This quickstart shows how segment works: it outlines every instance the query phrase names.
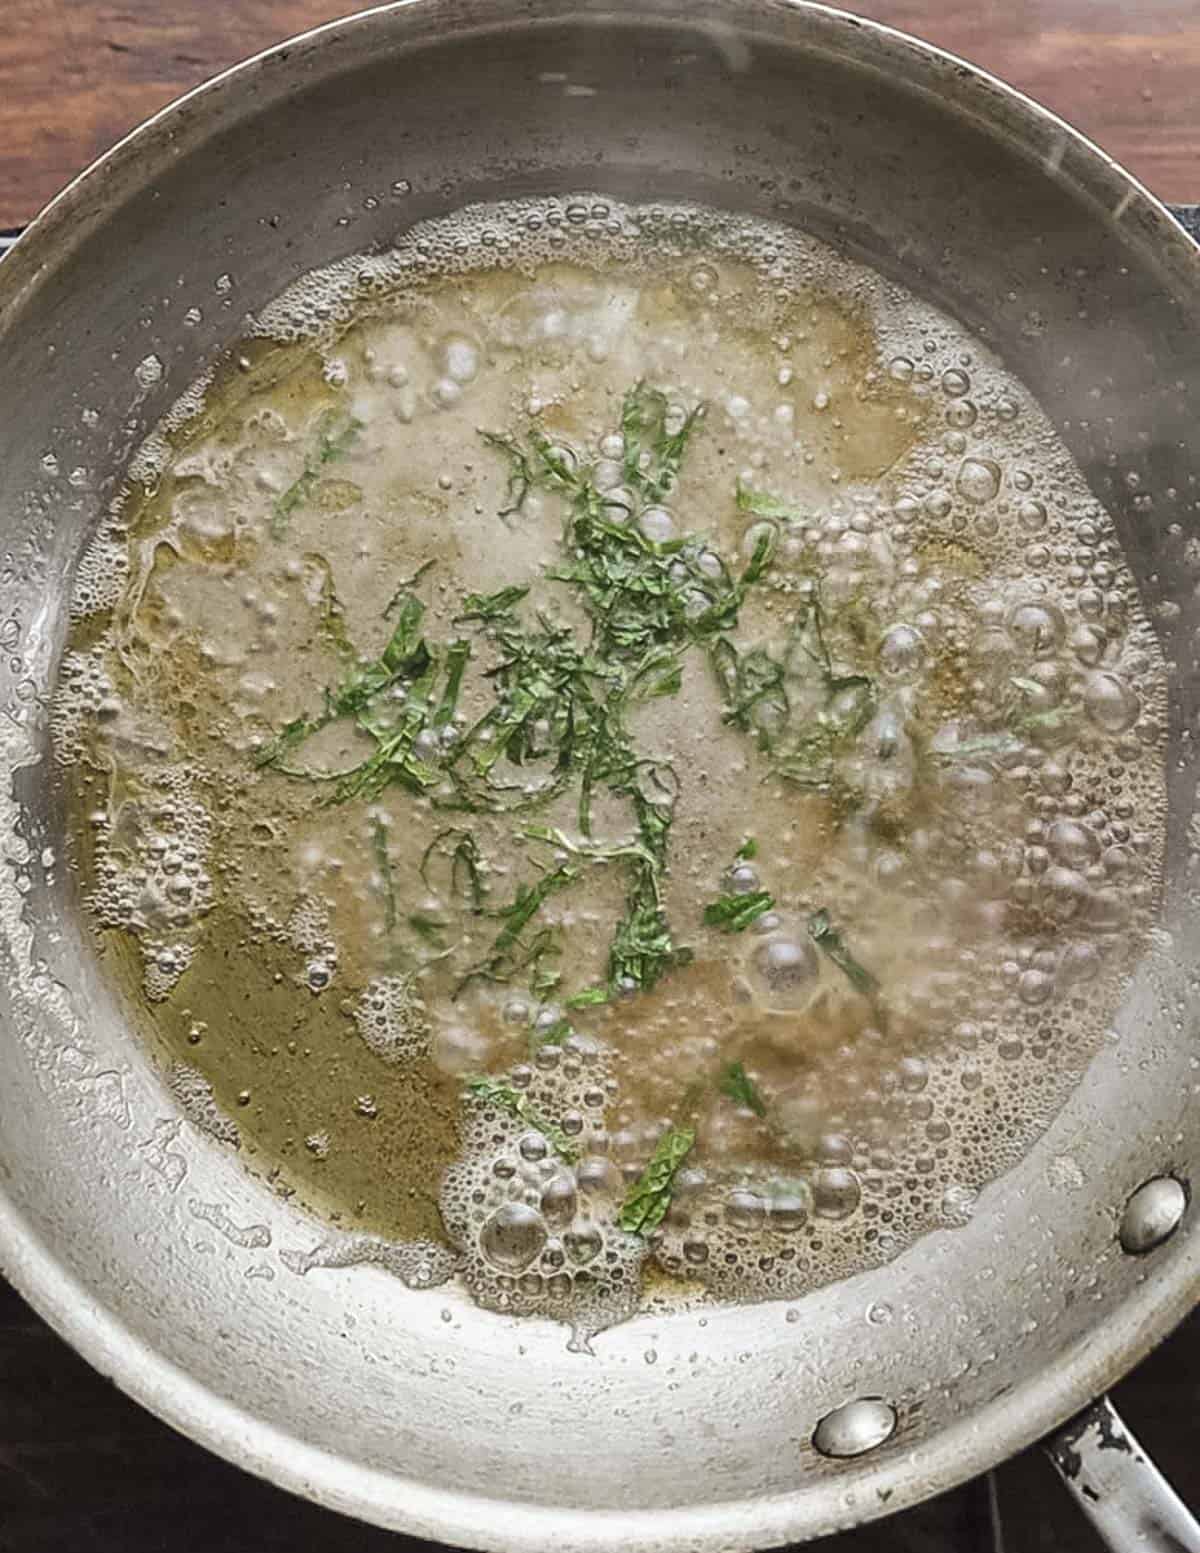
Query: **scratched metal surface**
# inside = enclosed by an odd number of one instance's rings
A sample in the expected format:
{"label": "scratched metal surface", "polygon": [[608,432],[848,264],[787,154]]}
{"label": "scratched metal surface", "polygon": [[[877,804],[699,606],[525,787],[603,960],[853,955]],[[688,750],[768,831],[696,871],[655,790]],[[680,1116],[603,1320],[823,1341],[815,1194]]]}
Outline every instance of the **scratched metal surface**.
{"label": "scratched metal surface", "polygon": [[[8,1287],[0,1284],[0,1553],[153,1553],[183,1547],[189,1553],[269,1553],[303,1546],[324,1553],[398,1553],[432,1546],[355,1524],[250,1477],[182,1438],[132,1403],[75,1355]],[[1055,1485],[1049,1467],[1037,1452],[1026,1452],[993,1475],[886,1522],[813,1545],[829,1553],[1062,1553],[1094,1553],[1099,1543]],[[1117,1400],[1132,1426],[1188,1501],[1200,1506],[1200,1319],[1197,1313],[1117,1389]],[[1188,206],[1179,217],[1200,237],[1200,208]]]}
{"label": "scratched metal surface", "polygon": [[[125,1397],[73,1353],[7,1286],[0,1282],[0,1553],[261,1553],[420,1553],[433,1545],[362,1526],[252,1478],[177,1434]],[[993,1475],[998,1521],[992,1519],[986,1478],[887,1521],[811,1545],[814,1553],[1101,1553],[1095,1535],[1069,1501],[1040,1452],[1030,1450]],[[1200,1311],[1116,1389],[1117,1401],[1131,1426],[1187,1499],[1200,1506]]]}

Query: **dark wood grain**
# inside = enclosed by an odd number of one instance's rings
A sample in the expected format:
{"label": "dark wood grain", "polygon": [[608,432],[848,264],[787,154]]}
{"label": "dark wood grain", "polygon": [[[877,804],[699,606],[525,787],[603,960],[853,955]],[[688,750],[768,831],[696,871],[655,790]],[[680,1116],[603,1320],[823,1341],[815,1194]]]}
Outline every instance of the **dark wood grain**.
{"label": "dark wood grain", "polygon": [[[289,34],[360,8],[347,0],[4,0],[0,7],[0,229],[22,223],[91,159],[157,108],[221,68]],[[1194,92],[1200,73],[1200,7],[1195,0],[948,0],[861,0],[856,9],[963,54],[1035,96],[1085,130],[1167,200],[1200,200],[1200,111]]]}

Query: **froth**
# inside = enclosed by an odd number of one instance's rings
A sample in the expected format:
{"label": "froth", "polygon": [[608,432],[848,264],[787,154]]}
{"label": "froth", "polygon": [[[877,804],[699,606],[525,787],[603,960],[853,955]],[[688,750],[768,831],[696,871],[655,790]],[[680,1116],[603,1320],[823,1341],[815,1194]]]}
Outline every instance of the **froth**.
{"label": "froth", "polygon": [[[1112,527],[1037,405],[975,341],[934,310],[796,232],[683,205],[629,206],[584,196],[477,207],[411,229],[385,254],[350,258],[303,278],[257,316],[255,333],[280,343],[313,343],[325,358],[323,385],[344,393],[370,453],[415,420],[469,406],[502,352],[554,355],[521,413],[565,408],[565,363],[597,367],[619,350],[642,285],[675,284],[715,303],[725,260],[752,267],[761,286],[763,335],[801,292],[834,297],[847,316],[868,317],[874,359],[859,385],[864,402],[889,382],[906,393],[879,418],[907,418],[905,437],[855,469],[843,428],[857,409],[831,358],[798,386],[788,337],[764,384],[733,383],[716,399],[687,351],[662,344],[673,405],[709,398],[709,425],[745,453],[745,482],[821,492],[773,513],[772,630],[810,599],[815,574],[827,609],[858,621],[858,640],[835,643],[841,677],[869,674],[879,698],[840,774],[862,798],[840,831],[845,867],[819,877],[820,857],[799,886],[786,820],[747,878],[773,892],[777,907],[729,951],[737,997],[699,1034],[673,1006],[627,1065],[621,1044],[572,1035],[465,1098],[460,1158],[441,1183],[440,1210],[455,1253],[355,1236],[287,1255],[295,1272],[368,1261],[423,1287],[457,1268],[482,1306],[568,1321],[578,1344],[636,1309],[645,1259],[724,1298],[787,1297],[890,1258],[925,1230],[969,1219],[978,1188],[1015,1161],[1053,1114],[1098,1043],[1157,901],[1162,853],[1165,673]],[[162,731],[114,692],[111,634],[92,651],[67,654],[52,712],[56,757],[70,765],[94,737],[139,771],[132,797],[98,824],[97,919],[139,936],[150,998],[165,998],[183,973],[212,894],[204,866],[213,827],[186,771],[169,766]],[[647,1242],[615,1228],[622,1197],[641,1171],[707,1040],[710,1059],[742,1008],[774,1020],[764,1067],[782,1046],[796,1071],[773,1092],[770,1122],[715,1104],[661,1226]],[[188,492],[161,533],[229,563],[236,520],[223,488],[244,449],[232,438],[172,453],[172,435],[202,404],[200,383],[137,455],[130,478],[148,487],[168,472],[192,482],[222,523],[187,519]],[[347,1008],[364,1045],[390,1064],[439,1063],[439,1019],[411,973],[376,976]],[[892,930],[855,945],[872,966],[897,961],[891,1023],[863,1026],[855,992],[814,946],[807,925],[817,905],[859,928],[885,893]],[[251,418],[257,495],[242,532],[258,545],[319,420],[290,425],[268,407]],[[115,516],[83,557],[72,608],[77,619],[113,606],[150,568]],[[316,995],[355,964],[348,935],[341,965],[326,903],[306,895],[272,934],[305,958],[298,982]],[[610,424],[570,428],[581,456],[594,457],[597,488],[619,493],[624,475]],[[712,808],[743,812],[747,766],[740,759],[703,771]],[[638,515],[647,536],[667,540],[688,520],[671,497]],[[213,1130],[212,1093],[185,1070],[171,1081],[192,1115]],[[498,270],[521,280],[495,311],[458,305]],[[459,1040],[456,1025],[440,1065],[449,1073],[488,1059],[492,1041]],[[321,510],[348,512],[363,492],[330,470]],[[540,496],[504,539],[529,559]],[[656,735],[695,714],[682,697],[655,704]],[[542,286],[542,267],[566,260],[595,274]],[[796,424],[831,450],[817,481]],[[376,315],[380,335],[343,346],[345,330]],[[654,1065],[664,1102],[656,1111],[639,1088]],[[614,1008],[575,1021],[611,1034]],[[265,636],[273,605],[244,598]],[[781,794],[764,778],[762,808],[781,814]],[[797,1065],[795,1020],[813,1039]],[[447,277],[464,282],[452,302],[435,290]],[[249,705],[260,692],[249,671],[238,688]],[[748,520],[739,537],[748,555],[760,528]],[[916,739],[915,707],[938,712]]]}
{"label": "froth", "polygon": [[410,1061],[428,1057],[430,1052],[430,1029],[427,1008],[421,997],[414,976],[385,976],[372,982],[354,1007],[353,1016],[359,1035],[371,1050],[388,1062]]}
{"label": "froth", "polygon": [[569,1323],[573,1345],[586,1349],[593,1335],[633,1314],[639,1299],[639,1271],[647,1252],[645,1242],[618,1229],[614,1222],[622,1191],[621,1178],[609,1159],[604,1117],[610,1078],[606,1054],[592,1042],[573,1037],[562,1047],[543,1047],[534,1062],[510,1070],[504,1081],[524,1102],[520,1116],[490,1098],[466,1099],[461,1162],[448,1169],[441,1189],[441,1212],[450,1238],[463,1251],[463,1277],[474,1298],[486,1308],[518,1314],[537,1314]]}

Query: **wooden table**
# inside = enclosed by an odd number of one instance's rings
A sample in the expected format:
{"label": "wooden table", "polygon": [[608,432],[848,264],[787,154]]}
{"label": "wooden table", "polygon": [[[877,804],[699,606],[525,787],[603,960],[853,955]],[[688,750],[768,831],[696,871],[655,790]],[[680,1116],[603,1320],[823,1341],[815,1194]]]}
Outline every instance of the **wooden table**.
{"label": "wooden table", "polygon": [[[0,0],[0,230],[22,224],[79,169],[149,113],[212,73],[284,36],[361,7],[346,0]],[[1194,97],[1200,73],[1200,5],[1194,0],[861,0],[853,8],[957,51],[1030,93],[1083,129],[1170,202],[1200,200],[1200,109]]]}
{"label": "wooden table", "polygon": [[[354,1525],[245,1476],[177,1436],[129,1402],[82,1362],[0,1282],[0,1553],[344,1553],[401,1553],[424,1546]],[[0,0],[0,231],[23,224],[65,181],[133,125],[185,89],[259,47],[356,7],[339,0]],[[1200,107],[1192,94],[1200,72],[1200,0],[861,0],[858,10],[955,49],[1026,90],[1083,128],[1169,201],[1200,201]],[[1117,1392],[1130,1420],[1191,1502],[1200,1503],[1195,1421],[1200,1413],[1200,1319],[1198,1315]],[[1027,1453],[995,1475],[1008,1553],[1097,1553],[1097,1541],[1053,1483],[1038,1453]],[[882,1525],[820,1544],[831,1553],[992,1553],[986,1481]]]}

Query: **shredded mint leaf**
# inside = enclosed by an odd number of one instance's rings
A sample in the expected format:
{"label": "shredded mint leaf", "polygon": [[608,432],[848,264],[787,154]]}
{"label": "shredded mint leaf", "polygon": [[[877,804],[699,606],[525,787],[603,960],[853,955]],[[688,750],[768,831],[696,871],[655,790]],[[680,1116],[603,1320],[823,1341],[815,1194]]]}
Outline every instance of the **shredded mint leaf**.
{"label": "shredded mint leaf", "polygon": [[933,750],[934,758],[941,762],[951,763],[957,760],[981,757],[1013,755],[1019,753],[1023,747],[1019,739],[1006,732],[981,734],[961,739],[951,748]]}
{"label": "shredded mint leaf", "polygon": [[772,525],[763,529],[756,539],[752,554],[739,580],[739,587],[741,591],[758,582],[767,570],[774,556],[778,541],[778,530]]}
{"label": "shredded mint leaf", "polygon": [[344,607],[337,595],[331,566],[325,557],[316,552],[310,552],[303,558],[321,574],[320,613],[317,630],[318,638],[342,658],[346,660],[353,660],[357,656],[346,632]]}
{"label": "shredded mint leaf", "polygon": [[362,428],[364,423],[352,417],[344,418],[331,410],[322,415],[317,425],[318,437],[316,447],[306,458],[302,473],[276,500],[271,525],[272,538],[279,539],[284,536],[292,513],[310,500],[327,464],[346,455]]}
{"label": "shredded mint leaf", "polygon": [[686,414],[675,431],[667,431],[672,414],[670,402],[662,391],[649,387],[643,380],[627,392],[622,405],[621,430],[624,445],[623,464],[626,482],[649,502],[659,502],[674,489],[689,439],[703,415],[703,406],[697,406]]}
{"label": "shredded mint leaf", "polygon": [[441,854],[450,860],[450,883],[453,894],[460,899],[469,898],[473,912],[480,914],[483,909],[484,890],[480,852],[474,836],[470,831],[459,827],[450,827],[439,832],[425,849],[420,866],[421,878],[430,889],[434,888],[429,876],[430,864],[435,855]]}
{"label": "shredded mint leaf", "polygon": [[561,971],[552,962],[561,957],[561,945],[559,936],[554,930],[548,929],[539,934],[530,962],[528,984],[531,995],[543,1002],[557,991],[562,979]]}
{"label": "shredded mint leaf", "polygon": [[433,715],[432,723],[435,728],[443,728],[453,720],[456,711],[466,664],[471,652],[471,644],[464,640],[456,640],[449,645],[445,661],[446,679],[441,698]]}
{"label": "shredded mint leaf", "polygon": [[[429,564],[401,583],[386,609],[395,629],[377,659],[357,658],[338,684],[326,690],[323,709],[286,725],[258,761],[323,786],[323,805],[373,798],[389,786],[398,786],[438,808],[485,812],[527,811],[574,790],[581,835],[590,837],[594,796],[603,790],[629,804],[635,835],[615,846],[574,843],[574,863],[612,861],[627,871],[626,905],[612,932],[605,985],[576,992],[579,1007],[650,986],[692,956],[675,941],[662,904],[677,781],[671,769],[641,752],[627,722],[637,704],[681,692],[685,654],[695,646],[731,658],[736,672],[730,718],[769,741],[787,710],[780,666],[761,653],[740,653],[729,638],[748,590],[761,580],[774,554],[776,528],[765,527],[739,577],[698,534],[657,545],[633,521],[641,509],[674,489],[702,411],[682,415],[659,389],[640,382],[624,398],[620,429],[634,511],[618,511],[594,481],[595,460],[550,437],[536,423],[521,437],[483,432],[483,442],[509,462],[508,516],[535,487],[560,496],[566,508],[561,561],[546,577],[566,587],[586,618],[584,630],[542,612],[527,620],[520,609],[530,589],[521,583],[464,598],[456,620],[484,628],[476,651],[493,655],[475,671],[475,654],[466,641],[437,642],[426,638],[424,609],[413,590]],[[492,951],[466,975],[505,980],[527,971],[531,986],[557,984],[552,930],[532,931],[545,890],[567,881],[577,868],[548,875],[557,884],[526,887],[504,912]],[[366,758],[345,772],[312,771],[291,763],[307,737],[344,716],[374,743]],[[476,910],[483,909],[477,857],[469,836],[454,833],[426,854],[449,856],[455,894],[470,891]],[[440,735],[455,719],[469,687],[472,699],[484,694],[482,710],[451,747]]]}
{"label": "shredded mint leaf", "polygon": [[272,741],[257,752],[254,757],[254,765],[259,768],[278,766],[312,734],[325,724],[320,720],[301,716],[289,721]]}
{"label": "shredded mint leaf", "polygon": [[757,855],[759,850],[757,840],[752,836],[748,836],[739,847],[735,855],[737,861],[752,861]]}
{"label": "shredded mint leaf", "polygon": [[689,1127],[672,1127],[660,1139],[647,1166],[628,1194],[619,1211],[618,1220],[620,1228],[628,1233],[649,1236],[663,1220],[670,1204],[675,1176],[695,1143],[695,1130]]}
{"label": "shredded mint leaf", "polygon": [[809,919],[808,928],[810,936],[817,945],[845,975],[857,992],[873,1001],[879,996],[880,985],[876,977],[858,962],[846,947],[841,934],[834,928],[828,911],[823,908],[812,914]]}
{"label": "shredded mint leaf", "polygon": [[743,894],[724,894],[705,907],[703,917],[705,925],[718,928],[727,933],[742,932],[774,907],[774,898],[768,891],[759,890]]}
{"label": "shredded mint leaf", "polygon": [[554,1150],[565,1162],[572,1163],[578,1158],[578,1150],[561,1127],[545,1118],[524,1093],[505,1081],[482,1076],[470,1080],[466,1086],[467,1093],[508,1113],[542,1134]]}
{"label": "shredded mint leaf", "polygon": [[501,589],[491,595],[469,594],[464,601],[463,610],[455,618],[456,624],[474,620],[488,622],[504,619],[512,614],[513,608],[525,598],[529,591],[529,585],[519,586],[515,585]]}
{"label": "shredded mint leaf", "polygon": [[563,1016],[544,1029],[534,1029],[531,1033],[530,1044],[534,1050],[550,1045],[561,1045],[566,1038],[574,1032],[569,1018]]}
{"label": "shredded mint leaf", "polygon": [[784,681],[784,666],[772,658],[766,649],[757,646],[744,654],[726,637],[721,637],[710,648],[710,658],[726,703],[724,721],[743,731],[755,733],[760,749],[771,750],[787,722],[791,708]]}
{"label": "shredded mint leaf", "polygon": [[372,821],[372,833],[373,847],[380,876],[385,906],[385,930],[390,933],[394,929],[397,919],[397,905],[388,847],[387,827],[377,814]]}
{"label": "shredded mint leaf", "polygon": [[1025,713],[1017,719],[1016,726],[1020,732],[1032,734],[1040,730],[1056,730],[1068,724],[1074,719],[1075,713],[1070,707],[1056,707],[1037,712]]}
{"label": "shredded mint leaf", "polygon": [[436,563],[436,558],[430,558],[424,562],[412,573],[398,583],[395,591],[383,611],[384,618],[388,617],[398,605],[404,601],[406,597],[421,579]]}
{"label": "shredded mint leaf", "polygon": [[583,990],[572,995],[565,1000],[565,1006],[574,1009],[605,1004],[609,1001],[610,994],[607,988],[594,986]]}
{"label": "shredded mint leaf", "polygon": [[725,1068],[719,1083],[720,1092],[740,1106],[750,1110],[761,1119],[766,1115],[766,1104],[757,1086],[747,1073],[741,1062],[733,1062]]}
{"label": "shredded mint leaf", "polygon": [[444,948],[444,923],[431,914],[423,912],[415,912],[408,915],[407,920],[409,926],[416,935],[437,949]]}
{"label": "shredded mint leaf", "polygon": [[747,484],[739,478],[736,487],[735,499],[737,508],[762,518],[790,521],[802,521],[804,516],[795,506],[783,501],[768,493],[760,491]]}
{"label": "shredded mint leaf", "polygon": [[508,460],[508,475],[505,500],[508,504],[498,512],[501,518],[506,518],[520,511],[525,501],[532,482],[532,475],[528,458],[512,437],[483,430],[480,435],[485,444],[503,455]]}
{"label": "shredded mint leaf", "polygon": [[548,940],[543,938],[523,947],[521,934],[551,895],[571,885],[579,876],[579,870],[568,864],[544,874],[534,885],[520,885],[512,902],[493,913],[504,924],[494,940],[489,954],[461,978],[453,994],[456,999],[472,980],[508,981],[518,971],[531,963],[536,964],[548,951]]}

